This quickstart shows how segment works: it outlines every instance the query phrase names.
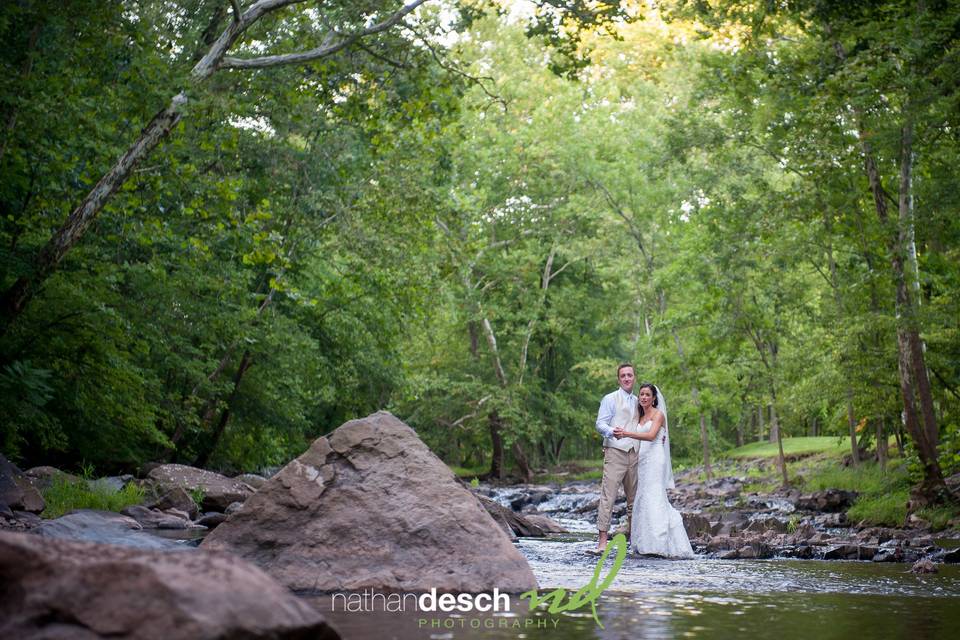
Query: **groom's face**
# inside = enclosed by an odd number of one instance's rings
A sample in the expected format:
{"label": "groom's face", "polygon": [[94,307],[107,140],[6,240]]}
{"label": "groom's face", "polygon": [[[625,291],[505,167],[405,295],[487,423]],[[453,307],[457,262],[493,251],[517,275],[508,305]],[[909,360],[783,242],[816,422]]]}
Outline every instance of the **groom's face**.
{"label": "groom's face", "polygon": [[620,386],[626,393],[631,393],[635,380],[635,374],[632,367],[623,367],[619,372],[618,377]]}

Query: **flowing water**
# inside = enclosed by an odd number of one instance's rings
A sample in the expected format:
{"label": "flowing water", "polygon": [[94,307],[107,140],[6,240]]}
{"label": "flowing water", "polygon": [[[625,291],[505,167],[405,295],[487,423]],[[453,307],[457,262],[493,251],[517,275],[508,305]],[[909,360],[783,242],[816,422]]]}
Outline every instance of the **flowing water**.
{"label": "flowing water", "polygon": [[[960,638],[960,566],[940,564],[938,574],[914,575],[907,564],[842,561],[760,560],[722,560],[702,557],[678,561],[628,555],[610,587],[596,600],[596,620],[589,604],[576,610],[552,613],[543,608],[530,612],[526,600],[511,596],[511,611],[492,614],[445,614],[421,612],[408,605],[402,613],[379,610],[345,611],[332,603],[330,596],[311,599],[346,639],[360,638],[435,639],[475,638],[532,639],[758,638],[795,639]],[[555,516],[572,533],[543,538],[524,538],[517,542],[539,582],[541,595],[558,587],[572,593],[590,582],[599,560],[586,552],[595,544],[593,525],[582,518]],[[562,496],[558,511],[579,507],[589,495]],[[614,564],[610,557],[600,573],[601,582]],[[502,495],[501,502],[508,502],[511,496]]]}
{"label": "flowing water", "polygon": [[[937,575],[909,574],[909,565],[888,563],[782,560],[723,560],[700,558],[686,562],[628,556],[611,586],[596,601],[597,624],[589,604],[575,611],[552,614],[544,609],[528,612],[527,601],[511,597],[511,611],[494,614],[451,614],[419,613],[408,606],[404,614],[381,611],[334,611],[330,596],[312,599],[345,638],[429,638],[439,640],[458,638],[557,638],[564,639],[719,638],[836,639],[845,638],[892,638],[915,639],[960,637],[960,566],[940,565]],[[547,539],[522,539],[518,544],[539,581],[541,594],[557,587],[572,592],[589,583],[598,561],[584,552],[595,543],[577,534]],[[600,579],[614,564],[609,558]]]}

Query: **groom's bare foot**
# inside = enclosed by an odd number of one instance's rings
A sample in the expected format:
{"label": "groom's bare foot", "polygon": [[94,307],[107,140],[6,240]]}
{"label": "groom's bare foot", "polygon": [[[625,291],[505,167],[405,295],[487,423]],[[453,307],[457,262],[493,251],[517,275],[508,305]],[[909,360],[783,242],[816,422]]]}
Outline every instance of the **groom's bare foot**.
{"label": "groom's bare foot", "polygon": [[608,532],[604,531],[600,531],[599,534],[598,543],[595,551],[602,553],[606,548],[608,540]]}

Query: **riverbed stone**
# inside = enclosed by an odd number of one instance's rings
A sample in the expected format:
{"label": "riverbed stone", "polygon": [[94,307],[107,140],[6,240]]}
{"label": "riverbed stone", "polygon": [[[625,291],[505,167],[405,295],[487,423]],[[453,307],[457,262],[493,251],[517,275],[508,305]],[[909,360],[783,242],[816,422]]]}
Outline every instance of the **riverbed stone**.
{"label": "riverbed stone", "polygon": [[110,476],[92,479],[88,479],[87,483],[91,490],[107,493],[118,493],[130,482],[134,480],[134,476],[129,474],[117,476]]}
{"label": "riverbed stone", "polygon": [[844,511],[852,505],[858,496],[858,492],[835,489],[828,489],[801,496],[795,501],[796,507],[803,510],[832,513]]}
{"label": "riverbed stone", "polygon": [[746,526],[744,530],[750,532],[765,532],[769,531],[783,533],[787,532],[787,523],[773,516],[762,516],[753,520]]}
{"label": "riverbed stone", "polygon": [[30,639],[76,638],[80,639],[111,638],[136,640],[225,639],[302,639],[331,640],[339,637],[316,609],[292,595],[256,567],[226,554],[194,551],[173,554],[90,543],[50,539],[35,535],[0,532],[0,584],[4,585],[4,597],[0,598],[0,637]]}
{"label": "riverbed stone", "polygon": [[252,473],[245,473],[232,478],[236,481],[244,483],[256,490],[263,486],[267,482],[267,478],[261,475]]}
{"label": "riverbed stone", "polygon": [[910,570],[912,573],[923,574],[931,574],[939,572],[937,566],[930,560],[925,558],[916,561],[912,566]]}
{"label": "riverbed stone", "polygon": [[199,512],[198,506],[191,495],[182,487],[177,486],[166,492],[156,500],[145,505],[148,508],[162,511],[166,511],[170,509],[175,509],[185,512],[187,520],[196,518]]}
{"label": "riverbed stone", "polygon": [[41,513],[45,507],[45,502],[39,491],[34,488],[18,467],[12,463],[0,453],[0,504],[5,504],[12,510],[19,510],[34,513]]}
{"label": "riverbed stone", "polygon": [[132,505],[125,508],[121,511],[122,515],[132,518],[144,528],[148,528],[172,530],[180,530],[187,529],[190,524],[189,518],[185,518],[155,509],[148,508],[142,505]]}
{"label": "riverbed stone", "polygon": [[523,592],[538,586],[527,562],[470,491],[459,483],[447,466],[428,449],[411,428],[386,411],[345,423],[327,436],[317,439],[305,453],[292,461],[247,500],[243,508],[211,532],[201,545],[201,549],[228,550],[253,562],[290,589],[304,593],[370,588],[406,590],[486,591],[496,588],[509,592]]}
{"label": "riverbed stone", "polygon": [[481,495],[474,494],[486,511],[501,527],[513,542],[519,537],[544,537],[548,531],[534,522],[527,514],[519,514],[493,500]]}
{"label": "riverbed stone", "polygon": [[559,523],[545,515],[533,513],[535,514],[524,514],[525,519],[531,524],[539,528],[546,533],[567,533],[568,531]]}
{"label": "riverbed stone", "polygon": [[212,529],[226,521],[228,516],[226,514],[218,512],[209,512],[202,515],[196,522],[199,525],[205,526]]}
{"label": "riverbed stone", "polygon": [[43,492],[53,484],[56,479],[61,478],[70,483],[81,482],[82,478],[51,466],[42,466],[32,467],[24,472],[24,476],[38,491]]}
{"label": "riverbed stone", "polygon": [[814,517],[814,524],[823,527],[845,527],[849,525],[848,519],[845,513],[841,512],[835,513],[825,513]]}
{"label": "riverbed stone", "polygon": [[688,538],[699,538],[704,535],[712,533],[712,526],[708,518],[701,514],[686,512],[681,513],[683,522]]}
{"label": "riverbed stone", "polygon": [[211,471],[179,464],[165,464],[153,468],[146,477],[164,493],[179,487],[189,492],[201,491],[203,495],[201,507],[206,510],[224,511],[232,502],[244,502],[255,490],[247,484]]}
{"label": "riverbed stone", "polygon": [[34,530],[41,536],[60,539],[75,540],[156,550],[179,550],[185,548],[174,541],[160,538],[144,532],[141,524],[133,518],[113,512],[94,510],[77,510],[58,518],[45,521]]}

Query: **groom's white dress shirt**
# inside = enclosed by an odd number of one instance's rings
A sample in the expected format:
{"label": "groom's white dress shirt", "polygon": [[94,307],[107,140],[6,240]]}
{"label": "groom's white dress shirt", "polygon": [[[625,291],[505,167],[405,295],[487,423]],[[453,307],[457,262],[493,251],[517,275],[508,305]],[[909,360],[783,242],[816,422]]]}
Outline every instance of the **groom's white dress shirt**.
{"label": "groom's white dress shirt", "polygon": [[612,447],[623,451],[640,450],[640,441],[634,438],[625,438],[617,439],[613,437],[614,427],[621,426],[632,431],[636,431],[638,422],[637,407],[637,396],[626,392],[621,388],[607,395],[601,401],[595,428],[604,438],[603,447]]}

